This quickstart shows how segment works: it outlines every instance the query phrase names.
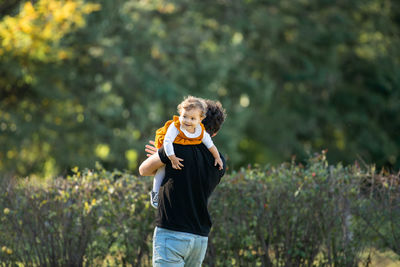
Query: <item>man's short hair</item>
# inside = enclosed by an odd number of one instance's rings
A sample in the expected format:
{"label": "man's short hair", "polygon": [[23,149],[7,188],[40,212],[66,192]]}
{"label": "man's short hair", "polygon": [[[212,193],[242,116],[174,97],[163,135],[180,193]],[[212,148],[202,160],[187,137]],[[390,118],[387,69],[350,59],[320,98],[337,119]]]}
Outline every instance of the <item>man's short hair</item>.
{"label": "man's short hair", "polygon": [[213,134],[218,132],[226,117],[226,112],[221,103],[219,101],[207,100],[209,99],[205,100],[207,107],[206,117],[202,122],[204,126],[206,131],[212,136]]}

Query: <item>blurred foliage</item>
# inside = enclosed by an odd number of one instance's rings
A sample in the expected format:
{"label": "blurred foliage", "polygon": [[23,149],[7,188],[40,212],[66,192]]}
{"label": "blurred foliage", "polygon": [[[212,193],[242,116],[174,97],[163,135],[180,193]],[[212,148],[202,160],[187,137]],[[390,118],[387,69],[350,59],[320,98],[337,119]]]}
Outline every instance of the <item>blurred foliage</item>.
{"label": "blurred foliage", "polygon": [[97,160],[107,168],[135,170],[144,156],[143,145],[154,136],[154,131],[175,114],[177,104],[188,94],[221,101],[228,112],[228,119],[215,141],[221,152],[229,156],[228,164],[232,170],[250,163],[278,163],[297,155],[299,160],[307,159],[307,153],[328,149],[331,162],[351,163],[357,159],[396,169],[400,167],[400,139],[396,136],[400,126],[400,49],[400,4],[393,0],[320,1],[316,0],[221,1],[155,0],[144,1],[130,0],[71,0],[67,1],[45,0],[32,1],[5,0],[0,3],[0,172],[20,176],[31,174],[48,176],[64,173],[73,166],[92,167]]}
{"label": "blurred foliage", "polygon": [[17,16],[13,17],[8,16],[4,17],[0,26],[0,34],[2,38],[0,54],[8,53],[18,58],[24,58],[30,61],[56,61],[64,59],[68,56],[67,52],[62,49],[58,49],[57,45],[61,39],[68,33],[74,30],[74,28],[80,28],[85,26],[85,21],[82,15],[87,14],[99,9],[100,5],[86,4],[81,1],[65,1],[67,2],[48,0],[41,0],[36,5],[35,9],[31,2],[26,2]]}
{"label": "blurred foliage", "polygon": [[[210,209],[213,220],[213,227],[210,234],[205,266],[359,266],[367,266],[371,258],[365,257],[372,249],[393,251],[400,260],[399,244],[400,230],[400,174],[376,173],[373,168],[363,169],[357,166],[330,166],[323,153],[308,160],[306,166],[294,162],[273,166],[242,169],[224,177],[210,200]],[[0,185],[0,262],[5,266],[21,265],[26,266],[151,266],[152,240],[155,211],[150,205],[147,193],[153,184],[151,179],[133,176],[129,172],[107,171],[98,165],[96,170],[80,170],[76,167],[70,176],[47,180],[31,178],[21,179],[10,178],[2,180]]]}

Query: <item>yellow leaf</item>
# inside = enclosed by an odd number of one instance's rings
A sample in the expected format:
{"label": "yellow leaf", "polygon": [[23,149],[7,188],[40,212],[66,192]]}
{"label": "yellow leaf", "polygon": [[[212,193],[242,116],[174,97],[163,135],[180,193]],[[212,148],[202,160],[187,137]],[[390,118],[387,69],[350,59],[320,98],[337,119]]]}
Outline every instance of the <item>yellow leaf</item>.
{"label": "yellow leaf", "polygon": [[20,13],[14,16],[5,16],[0,22],[0,55],[6,52],[22,58],[26,63],[26,59],[45,61],[64,60],[67,56],[65,52],[58,53],[62,48],[58,47],[59,40],[69,33],[77,29],[85,26],[85,15],[100,9],[101,5],[97,4],[86,3],[82,0],[71,0],[67,1],[49,0],[37,0],[34,5],[30,1],[25,3],[21,9]]}

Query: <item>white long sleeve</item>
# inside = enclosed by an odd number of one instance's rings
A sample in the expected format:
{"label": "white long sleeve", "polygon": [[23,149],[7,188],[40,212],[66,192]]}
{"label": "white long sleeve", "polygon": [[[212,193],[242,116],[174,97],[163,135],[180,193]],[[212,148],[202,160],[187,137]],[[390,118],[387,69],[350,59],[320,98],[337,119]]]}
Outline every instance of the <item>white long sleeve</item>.
{"label": "white long sleeve", "polygon": [[202,140],[202,143],[209,149],[213,146],[214,146],[213,142],[210,135],[205,131],[204,132]]}
{"label": "white long sleeve", "polygon": [[167,130],[167,131],[164,138],[164,146],[165,152],[167,156],[170,156],[175,154],[174,152],[173,143],[175,139],[178,135],[179,134],[179,130],[175,127],[174,123],[171,123]]}
{"label": "white long sleeve", "polygon": [[[171,123],[167,130],[166,134],[164,138],[164,146],[165,152],[167,156],[170,156],[175,154],[174,152],[173,143],[178,135],[179,134],[179,130],[175,127],[174,123]],[[204,132],[202,140],[202,143],[209,149],[214,145],[210,135],[205,131]],[[181,128],[182,132],[186,135],[184,136],[189,136],[190,138],[194,138],[200,135],[202,130],[201,126],[198,126],[195,133],[190,133]]]}

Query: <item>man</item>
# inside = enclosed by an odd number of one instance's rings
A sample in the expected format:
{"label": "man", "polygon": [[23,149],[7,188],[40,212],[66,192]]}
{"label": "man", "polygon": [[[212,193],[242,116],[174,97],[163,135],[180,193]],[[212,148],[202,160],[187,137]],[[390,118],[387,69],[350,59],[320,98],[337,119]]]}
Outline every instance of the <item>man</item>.
{"label": "man", "polygon": [[[204,259],[206,253],[208,238],[212,223],[207,207],[209,197],[220,181],[225,172],[226,166],[225,159],[221,156],[224,168],[220,170],[214,163],[214,158],[205,145],[182,145],[174,144],[174,149],[176,156],[183,159],[184,167],[180,170],[173,169],[163,147],[156,153],[152,146],[147,146],[146,151],[152,155],[139,166],[139,173],[144,176],[152,175],[161,165],[166,164],[164,180],[159,192],[159,203],[153,240],[153,266],[183,266],[187,267],[200,266]],[[207,100],[207,116],[203,123],[207,131],[212,136],[216,135],[226,116],[224,110],[219,102]]]}

